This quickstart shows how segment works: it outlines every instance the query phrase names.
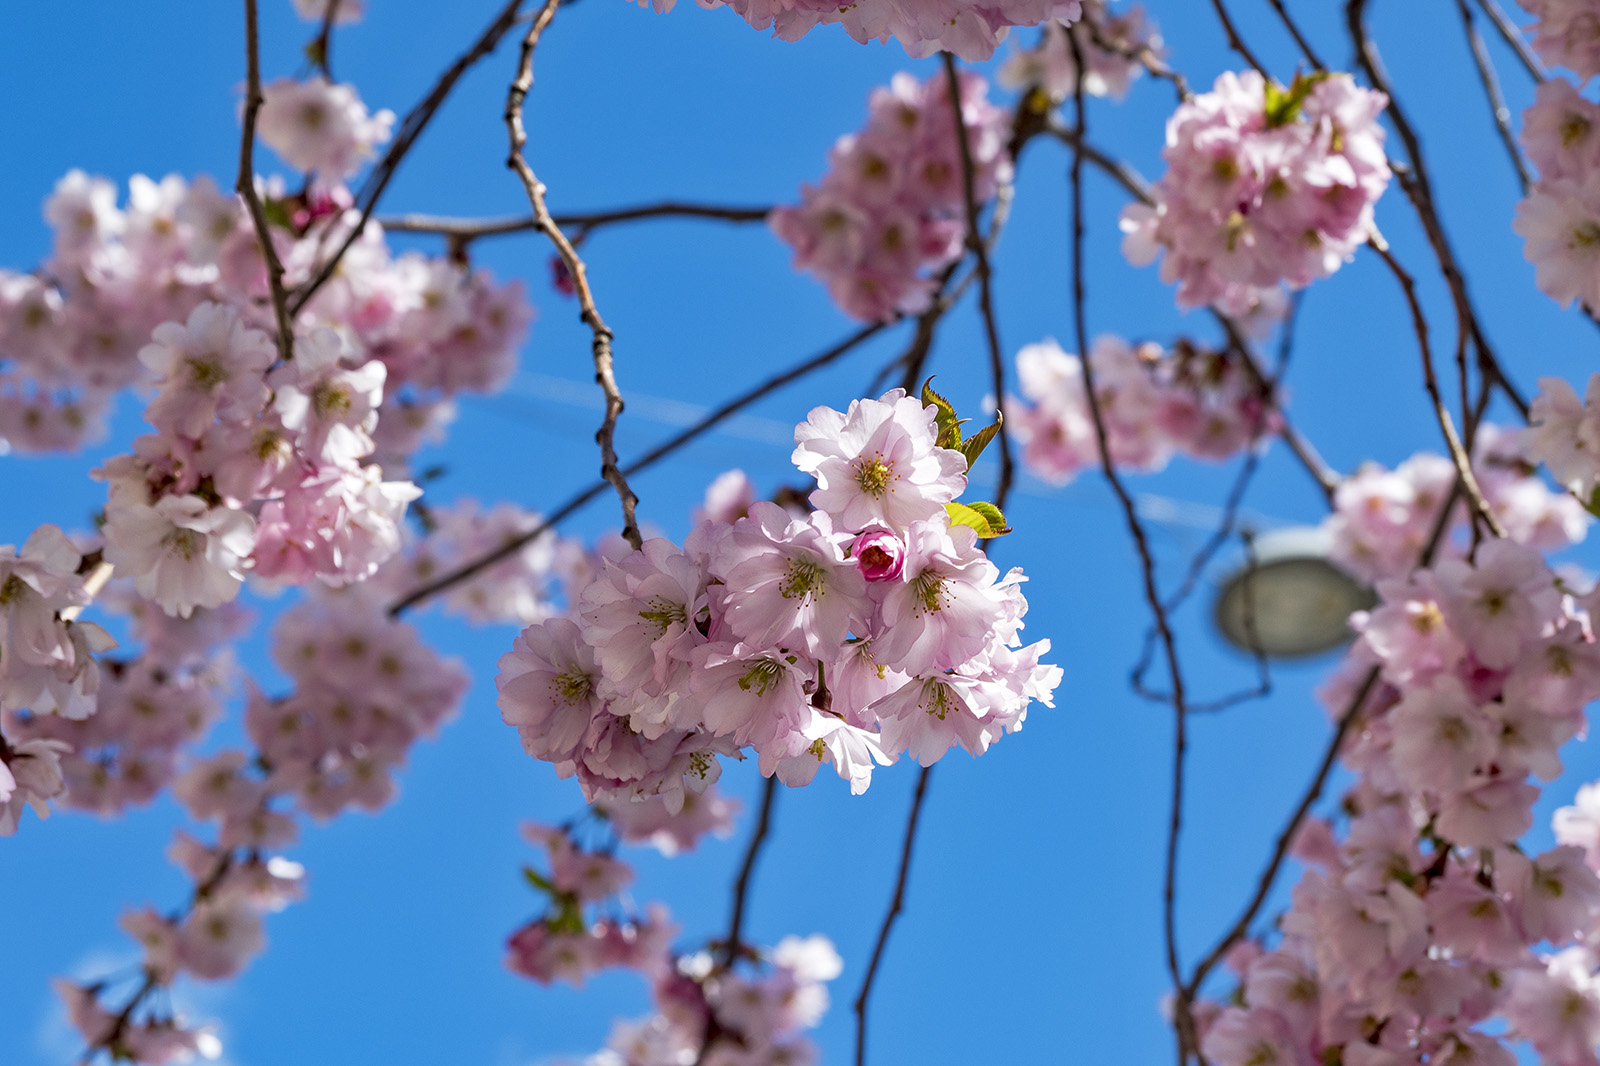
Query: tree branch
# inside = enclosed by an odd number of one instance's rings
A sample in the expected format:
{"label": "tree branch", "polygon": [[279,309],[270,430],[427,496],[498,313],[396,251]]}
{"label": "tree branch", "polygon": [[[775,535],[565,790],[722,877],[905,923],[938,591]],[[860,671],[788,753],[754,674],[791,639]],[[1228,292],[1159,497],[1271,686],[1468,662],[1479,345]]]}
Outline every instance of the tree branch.
{"label": "tree branch", "polygon": [[[1175,992],[1183,988],[1178,957],[1175,910],[1178,850],[1181,833],[1187,747],[1187,715],[1185,686],[1175,640],[1157,585],[1154,560],[1146,533],[1136,507],[1111,458],[1109,435],[1097,392],[1088,340],[1084,254],[1085,235],[1082,154],[1074,151],[1071,166],[1073,314],[1075,336],[1084,378],[1084,391],[1094,426],[1102,472],[1120,504],[1139,559],[1145,597],[1153,614],[1170,675],[1174,725],[1173,781],[1163,889],[1163,924],[1167,965]],[[1175,1027],[1180,1065],[1199,1052],[1198,1034],[1189,1003],[1181,994],[1176,997]],[[1083,143],[1088,133],[1087,110],[1082,88],[1084,61],[1077,39],[1067,35],[1074,58],[1077,84],[1074,96],[1076,140]]]}
{"label": "tree branch", "polygon": [[1526,196],[1530,183],[1530,177],[1519,147],[1509,125],[1510,115],[1492,59],[1477,25],[1468,0],[1456,0],[1463,27],[1479,78],[1490,106],[1491,115],[1501,141],[1515,170],[1522,193]]}
{"label": "tree branch", "polygon": [[264,206],[255,185],[253,154],[257,117],[263,102],[259,57],[257,0],[244,0],[247,73],[247,87],[241,139],[239,170],[236,189],[247,205],[263,256],[276,328],[276,337],[280,360],[292,361],[294,344],[292,320],[283,283],[284,269],[273,242]]}
{"label": "tree branch", "polygon": [[[1004,423],[1005,385],[1004,359],[999,338],[992,292],[992,270],[987,246],[981,231],[975,184],[975,167],[961,101],[958,73],[953,55],[946,50],[942,57],[960,154],[966,217],[966,244],[975,259],[979,290],[979,302],[988,350],[991,375],[1000,421]],[[1014,479],[1014,463],[1009,432],[1002,431],[996,435],[999,448],[999,476],[996,505],[1003,510]]]}
{"label": "tree branch", "polygon": [[545,199],[545,187],[525,159],[526,133],[523,120],[524,103],[533,81],[532,59],[539,40],[552,19],[561,0],[547,0],[531,24],[521,46],[517,75],[509,88],[505,116],[510,144],[509,166],[520,179],[533,210],[535,227],[552,242],[573,282],[582,320],[591,329],[595,377],[605,396],[605,415],[595,438],[601,453],[601,476],[613,486],[620,500],[623,517],[622,535],[637,551],[643,544],[636,517],[637,497],[619,466],[614,442],[617,421],[625,405],[615,378],[612,345],[614,335],[597,310],[584,263],[560,227],[552,221]]}
{"label": "tree branch", "polygon": [[1490,19],[1505,42],[1517,56],[1525,70],[1537,84],[1547,80],[1548,75],[1541,62],[1532,52],[1525,37],[1509,18],[1496,0],[1478,0],[1479,6]]}
{"label": "tree branch", "polygon": [[[708,430],[757,400],[835,361],[872,337],[901,321],[897,318],[862,327],[832,347],[767,379],[758,385],[731,399],[623,468],[623,474],[631,476],[646,469],[690,443]],[[576,494],[552,512],[537,526],[489,552],[460,566],[417,588],[393,603],[388,609],[389,616],[396,617],[422,602],[481,573],[517,552],[558,525],[606,490],[610,484],[602,479]]]}
{"label": "tree branch", "polygon": [[436,112],[468,69],[493,51],[515,22],[523,0],[509,0],[472,47],[447,68],[424,99],[407,114],[383,158],[374,168],[356,195],[356,203],[361,212],[359,220],[334,253],[295,294],[290,305],[291,313],[298,314],[336,271],[345,254],[361,236],[389,182]]}
{"label": "tree branch", "polygon": [[889,907],[880,926],[872,955],[854,1004],[854,1012],[857,1017],[854,1066],[864,1066],[868,1007],[871,994],[892,928],[904,907],[905,894],[918,824],[932,769],[931,765],[920,769],[906,826],[895,886]]}
{"label": "tree branch", "polygon": [[[669,218],[692,218],[723,221],[736,224],[764,222],[772,210],[772,206],[739,207],[671,201],[588,213],[554,214],[551,219],[559,228],[578,228],[585,233],[611,225],[641,220]],[[518,233],[539,229],[538,218],[531,216],[491,219],[473,219],[417,214],[410,214],[378,220],[387,231],[442,235],[465,242],[481,238]]]}
{"label": "tree branch", "polygon": [[723,944],[723,968],[731,967],[740,954],[742,943],[742,932],[749,886],[757,859],[768,836],[772,811],[776,797],[777,775],[773,774],[765,779],[761,803],[756,825],[748,844],[742,864],[734,885],[729,929]]}
{"label": "tree branch", "polygon": [[1470,460],[1442,398],[1435,372],[1428,335],[1428,326],[1416,294],[1415,282],[1380,239],[1376,237],[1368,243],[1386,264],[1397,279],[1410,310],[1422,360],[1425,387],[1432,403],[1462,488],[1476,517],[1474,521],[1480,520],[1497,537],[1506,537],[1506,531],[1492,511],[1483,495],[1471,467]]}

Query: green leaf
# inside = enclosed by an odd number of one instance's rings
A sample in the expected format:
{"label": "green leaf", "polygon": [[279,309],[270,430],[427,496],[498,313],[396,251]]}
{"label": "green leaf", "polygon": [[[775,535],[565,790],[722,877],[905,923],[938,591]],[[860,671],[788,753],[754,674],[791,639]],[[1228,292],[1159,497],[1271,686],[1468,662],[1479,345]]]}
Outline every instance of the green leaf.
{"label": "green leaf", "polygon": [[263,211],[269,225],[284,229],[292,229],[292,214],[286,202],[282,199],[268,198],[263,201]]}
{"label": "green leaf", "polygon": [[960,448],[967,461],[970,470],[987,446],[1000,430],[1003,420],[1003,415],[997,411],[996,422],[967,438]]}
{"label": "green leaf", "polygon": [[583,919],[580,906],[575,896],[568,895],[561,898],[560,910],[554,919],[545,919],[551,931],[575,934],[581,934],[587,929]]}
{"label": "green leaf", "polygon": [[1586,501],[1580,498],[1580,501],[1586,509],[1593,515],[1600,518],[1600,485],[1597,485]]}
{"label": "green leaf", "polygon": [[989,502],[975,501],[971,503],[952,502],[945,505],[952,526],[966,526],[975,530],[980,538],[991,538],[1001,536],[1011,531],[999,509]]}
{"label": "green leaf", "polygon": [[551,882],[530,867],[521,868],[525,879],[536,889],[549,893],[554,893],[555,889]]}
{"label": "green leaf", "polygon": [[1290,86],[1286,88],[1271,81],[1265,87],[1265,116],[1268,128],[1280,128],[1298,120],[1301,106],[1314,88],[1329,77],[1329,73],[1320,71],[1309,74],[1297,74]]}
{"label": "green leaf", "polygon": [[953,407],[948,400],[931,388],[931,376],[921,389],[921,400],[924,406],[933,406],[936,410],[937,446],[955,449],[961,448],[962,442],[960,427],[965,420],[959,419]]}

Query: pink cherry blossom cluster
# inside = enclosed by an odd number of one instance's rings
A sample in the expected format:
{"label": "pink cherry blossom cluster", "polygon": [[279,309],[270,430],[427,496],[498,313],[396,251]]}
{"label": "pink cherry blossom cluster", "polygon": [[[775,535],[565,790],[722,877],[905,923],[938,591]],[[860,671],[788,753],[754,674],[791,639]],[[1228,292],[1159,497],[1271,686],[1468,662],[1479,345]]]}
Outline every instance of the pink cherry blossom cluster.
{"label": "pink cherry blossom cluster", "polygon": [[674,811],[664,796],[659,795],[612,803],[601,800],[594,805],[596,812],[606,819],[622,842],[648,845],[668,857],[692,850],[703,837],[711,834],[723,839],[732,834],[733,820],[739,809],[738,801],[725,796],[713,784],[698,792],[683,792],[681,806]]}
{"label": "pink cherry blossom cluster", "polygon": [[318,594],[281,615],[274,629],[273,658],[296,685],[293,694],[276,700],[252,691],[245,716],[246,729],[270,770],[273,791],[292,795],[301,809],[318,818],[330,818],[351,805],[375,811],[391,800],[395,791],[392,775],[417,739],[431,734],[456,711],[469,680],[459,663],[444,659],[422,642],[414,627],[386,616],[384,603],[360,588]]}
{"label": "pink cherry blossom cluster", "polygon": [[1546,63],[1567,68],[1577,74],[1584,81],[1600,73],[1600,5],[1593,0],[1519,0],[1520,5],[1537,19],[1531,30],[1533,48]]}
{"label": "pink cherry blossom cluster", "polygon": [[[769,220],[774,232],[795,250],[794,266],[819,276],[840,308],[858,319],[877,321],[924,308],[936,285],[929,275],[960,257],[966,230],[965,193],[961,152],[945,75],[941,72],[924,83],[903,72],[870,96],[868,123],[859,133],[841,137],[830,153],[830,170],[819,186],[804,186],[799,206],[775,208]],[[1012,165],[1006,151],[1007,113],[986,101],[987,82],[972,73],[960,75],[963,123],[973,162],[975,195],[980,205],[1011,179]]]}
{"label": "pink cherry blossom cluster", "polygon": [[233,604],[217,610],[197,610],[187,620],[174,619],[137,594],[128,580],[113,582],[100,597],[100,606],[131,615],[133,633],[142,651],[136,658],[103,660],[94,714],[77,721],[35,711],[7,710],[0,720],[7,736],[24,740],[51,740],[67,747],[59,756],[66,792],[58,798],[65,806],[107,815],[121,813],[128,807],[149,802],[178,776],[180,755],[199,741],[218,718],[234,672],[230,653],[219,646],[239,635],[250,624],[250,614]]}
{"label": "pink cherry blossom cluster", "polygon": [[1538,87],[1535,102],[1525,113],[1521,142],[1539,177],[1518,206],[1513,228],[1525,239],[1525,257],[1535,265],[1536,282],[1541,290],[1565,307],[1575,300],[1589,308],[1600,306],[1600,105],[1584,97],[1566,80],[1554,76]]}
{"label": "pink cherry blossom cluster", "polygon": [[733,523],[703,520],[680,547],[665,539],[646,540],[641,551],[612,550],[577,598],[574,620],[560,617],[526,629],[499,665],[499,706],[530,754],[579,779],[587,798],[665,795],[672,809],[720,773],[717,757],[754,749],[764,774],[803,786],[828,761],[857,793],[867,789],[874,763],[886,764],[905,751],[927,766],[958,744],[975,756],[1022,724],[1030,699],[1049,703],[1062,671],[1040,663],[1049,641],[1017,648],[1025,605],[1019,568],[1003,576],[978,547],[975,526],[952,523],[947,507],[965,488],[966,457],[937,443],[937,408],[895,390],[876,400],[856,400],[845,413],[819,406],[796,430],[795,465],[818,480],[807,516],[761,501]]}
{"label": "pink cherry blossom cluster", "polygon": [[[1456,476],[1453,464],[1443,456],[1420,452],[1391,471],[1371,462],[1341,482],[1335,494],[1333,513],[1323,523],[1331,538],[1333,559],[1350,572],[1367,581],[1405,576],[1433,534]],[[1473,467],[1488,505],[1513,540],[1547,552],[1577,543],[1585,538],[1591,519],[1574,497],[1552,491],[1536,474],[1535,439],[1526,432],[1504,431],[1490,425],[1480,426]],[[1467,515],[1466,504],[1458,499],[1449,518],[1450,529],[1459,527]],[[1462,548],[1447,537],[1440,546],[1444,555],[1460,554]]]}
{"label": "pink cherry blossom cluster", "polygon": [[[472,578],[451,586],[437,599],[446,611],[464,616],[474,624],[512,623],[524,627],[556,614],[560,593],[591,566],[581,542],[546,532]],[[506,502],[486,509],[470,498],[448,504],[417,509],[427,531],[420,537],[408,533],[406,546],[365,583],[370,589],[386,589],[395,600],[458,566],[484,556],[543,524],[541,515]]]}
{"label": "pink cherry blossom cluster", "polygon": [[321,76],[302,82],[284,78],[264,86],[256,128],[260,137],[284,162],[324,183],[339,182],[353,175],[373,156],[376,146],[388,142],[395,115],[386,109],[371,116],[352,85],[333,84]]}
{"label": "pink cherry blossom cluster", "polygon": [[[265,945],[262,916],[300,899],[304,893],[304,869],[282,856],[264,856],[258,851],[206,845],[180,831],[168,854],[195,884],[188,906],[166,915],[148,906],[123,913],[120,926],[139,943],[143,956],[138,977],[144,988],[167,987],[181,974],[209,982],[236,976]],[[59,978],[54,986],[67,1007],[68,1017],[89,1048],[108,1048],[113,1058],[157,1066],[174,1061],[189,1061],[197,1052],[213,1059],[221,1052],[221,1043],[207,1026],[193,1027],[170,1010],[154,1004],[142,1012],[109,1008],[102,1001],[116,991],[118,982],[98,981],[83,985]]]}
{"label": "pink cherry blossom cluster", "polygon": [[[897,39],[911,57],[924,57],[945,50],[973,63],[989,59],[1013,26],[1034,26],[1053,18],[1068,22],[1080,17],[1082,6],[1078,0],[936,0],[859,0],[846,6],[821,0],[698,0],[703,8],[730,7],[755,29],[772,29],[776,37],[790,41],[798,40],[819,24],[840,24],[857,41]],[[639,0],[640,6],[652,5],[657,12],[670,11],[676,0]]]}
{"label": "pink cherry blossom cluster", "polygon": [[[0,438],[22,452],[66,450],[103,433],[113,394],[127,386],[150,384],[152,371],[138,356],[159,324],[185,322],[203,302],[229,307],[246,327],[271,330],[271,309],[259,241],[241,199],[203,176],[190,185],[174,174],[156,182],[137,174],[129,182],[129,204],[119,209],[114,185],[74,170],[59,182],[44,211],[55,231],[54,254],[34,275],[0,271]],[[378,359],[386,369],[382,398],[386,417],[376,436],[379,463],[396,467],[451,415],[450,397],[459,391],[492,391],[513,372],[517,347],[532,315],[518,283],[498,287],[485,273],[414,253],[391,257],[380,227],[370,221],[333,276],[316,292],[295,324],[304,336],[323,324],[339,329],[352,344],[354,364]],[[271,181],[261,187],[274,221],[270,231],[291,288],[305,284],[358,219],[342,185],[292,197]]]}
{"label": "pink cherry blossom cluster", "polygon": [[656,1014],[615,1025],[606,1049],[586,1060],[586,1066],[677,1066],[697,1062],[710,1066],[789,1066],[820,1061],[818,1050],[802,1031],[817,1026],[830,1003],[826,984],[842,973],[842,961],[828,938],[818,935],[805,938],[786,936],[770,953],[741,949],[741,958],[752,961],[753,975],[717,963],[709,951],[671,958],[652,976]]}
{"label": "pink cherry blossom cluster", "polygon": [[1073,25],[1053,20],[1045,23],[1035,47],[1015,49],[997,73],[997,79],[1004,87],[1024,92],[1039,89],[1053,102],[1071,97],[1078,83],[1077,66],[1067,35],[1071,34],[1084,58],[1083,88],[1086,94],[1122,99],[1144,70],[1143,58],[1160,59],[1165,53],[1159,29],[1140,3],[1114,15],[1105,0],[1083,0],[1081,18]]}
{"label": "pink cherry blossom cluster", "polygon": [[196,607],[218,607],[238,594],[246,570],[275,583],[300,584],[314,577],[334,585],[362,580],[398,549],[405,505],[421,493],[411,482],[385,481],[379,466],[362,462],[372,454],[386,367],[378,360],[344,362],[350,351],[342,335],[324,326],[297,341],[292,359],[279,366],[268,335],[246,326],[230,306],[206,303],[193,310],[187,324],[163,323],[138,357],[157,375],[157,392],[145,414],[159,433],[136,439],[133,454],[112,459],[98,474],[110,484],[103,529],[107,560],[168,612],[185,616]]}
{"label": "pink cherry blossom cluster", "polygon": [[[264,946],[262,914],[280,909],[303,894],[304,869],[276,852],[294,842],[298,829],[293,808],[324,819],[353,806],[375,811],[395,795],[391,774],[417,738],[430,732],[456,708],[468,682],[462,669],[425,648],[412,627],[387,617],[381,602],[356,590],[321,593],[281,615],[274,628],[274,657],[297,688],[278,700],[250,691],[244,725],[255,749],[227,749],[195,761],[177,777],[172,792],[194,819],[217,823],[215,842],[208,845],[180,831],[170,853],[195,884],[187,906],[166,915],[148,907],[125,914],[121,925],[144,949],[139,989],[131,990],[123,1009],[103,1006],[114,987],[104,980],[86,985],[57,982],[74,1024],[88,1045],[137,1062],[162,1063],[219,1045],[207,1030],[191,1028],[147,1000],[148,993],[185,974],[208,981],[234,977]],[[135,618],[147,655],[160,655],[162,663],[202,658],[216,636],[241,622],[236,607],[205,620],[174,621],[146,606]],[[144,705],[136,694],[123,714],[108,703],[88,724],[125,730],[113,740],[121,751],[136,746],[145,733],[180,730],[215,712],[211,705]],[[74,781],[68,801],[88,806],[104,787],[96,782],[81,801]],[[54,739],[27,741],[23,744],[67,746]]]}
{"label": "pink cherry blossom cluster", "polygon": [[1281,282],[1297,288],[1334,273],[1372,233],[1373,207],[1391,178],[1378,117],[1388,102],[1383,93],[1359,88],[1347,74],[1301,76],[1288,88],[1268,83],[1258,72],[1220,74],[1211,91],[1183,102],[1168,123],[1164,156],[1169,168],[1155,188],[1155,204],[1132,204],[1123,211],[1124,253],[1135,265],[1148,265],[1164,250],[1161,279],[1179,284],[1177,299],[1185,307],[1214,305],[1229,313],[1244,313]]}
{"label": "pink cherry blossom cluster", "polygon": [[550,899],[545,914],[518,929],[508,940],[507,966],[514,972],[544,984],[560,979],[581,987],[585,975],[609,967],[635,968],[649,973],[660,967],[678,930],[668,920],[665,908],[652,906],[647,916],[621,920],[600,917],[593,912],[633,881],[633,868],[607,853],[583,850],[566,828],[528,824],[523,829],[528,841],[545,847],[549,854],[549,872],[545,875],[526,867],[524,877]]}
{"label": "pink cherry blossom cluster", "polygon": [[106,632],[93,623],[62,620],[64,613],[71,617],[92,599],[85,586],[83,558],[75,545],[54,524],[36,528],[19,552],[13,545],[0,545],[0,706],[11,708],[29,707],[39,714],[53,713],[78,720],[92,713],[100,679],[94,655],[116,645]]}
{"label": "pink cherry blossom cluster", "polygon": [[[1249,447],[1256,440],[1277,431],[1280,419],[1264,402],[1260,390],[1232,353],[1204,350],[1182,340],[1168,350],[1150,341],[1134,346],[1116,336],[1104,335],[1095,340],[1090,355],[1099,406],[1105,423],[1112,461],[1122,467],[1153,471],[1164,468],[1174,455],[1211,460],[1223,460]],[[1007,398],[1008,428],[1023,450],[1023,461],[1032,473],[1053,484],[1064,484],[1086,468],[1099,468],[1099,444],[1079,356],[1066,354],[1053,339],[1022,347],[1016,358],[1022,398]]]}
{"label": "pink cherry blossom cluster", "polygon": [[1564,845],[1537,855],[1524,852],[1516,842],[1532,825],[1537,778],[1549,781],[1561,771],[1560,745],[1584,730],[1584,706],[1600,694],[1600,648],[1591,633],[1596,594],[1568,595],[1536,551],[1507,539],[1481,543],[1473,562],[1457,559],[1379,583],[1380,605],[1358,621],[1362,636],[1326,697],[1341,714],[1370,667],[1381,673],[1344,745],[1343,761],[1359,778],[1343,803],[1351,822],[1341,840],[1327,821],[1308,822],[1294,848],[1307,867],[1281,922],[1282,938],[1270,951],[1249,943],[1231,960],[1242,981],[1229,1006],[1210,1004],[1201,1013],[1202,1051],[1217,1066],[1338,1061],[1355,1066],[1414,1066],[1426,1062],[1474,1062],[1510,1066],[1519,1060],[1503,1043],[1509,1038],[1530,1041],[1545,1063],[1593,1065],[1600,1032],[1600,993],[1589,948],[1580,945],[1545,958],[1534,949],[1592,943],[1600,928],[1600,883],[1579,847]]}
{"label": "pink cherry blossom cluster", "polygon": [[1592,375],[1582,402],[1564,379],[1550,377],[1539,379],[1540,392],[1530,403],[1527,449],[1530,458],[1544,464],[1557,481],[1574,493],[1578,499],[1592,505],[1600,482],[1600,401],[1600,374]]}

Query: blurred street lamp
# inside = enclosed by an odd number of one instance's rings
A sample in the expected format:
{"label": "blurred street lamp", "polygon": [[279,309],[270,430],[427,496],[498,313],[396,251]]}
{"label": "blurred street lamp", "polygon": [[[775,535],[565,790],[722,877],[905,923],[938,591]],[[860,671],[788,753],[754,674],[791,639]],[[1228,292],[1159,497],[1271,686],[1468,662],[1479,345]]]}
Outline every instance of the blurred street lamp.
{"label": "blurred street lamp", "polygon": [[1330,560],[1331,539],[1318,527],[1298,527],[1265,533],[1253,539],[1248,563],[1223,581],[1214,606],[1214,622],[1226,640],[1239,649],[1278,658],[1308,657],[1338,648],[1353,638],[1347,619],[1352,612],[1370,607],[1376,600],[1371,590]]}

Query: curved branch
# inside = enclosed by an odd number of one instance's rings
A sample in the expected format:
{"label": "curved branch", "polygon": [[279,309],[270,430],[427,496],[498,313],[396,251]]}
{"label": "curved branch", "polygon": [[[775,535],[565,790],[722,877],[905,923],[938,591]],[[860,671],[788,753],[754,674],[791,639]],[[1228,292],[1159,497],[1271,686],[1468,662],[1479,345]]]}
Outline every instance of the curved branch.
{"label": "curved branch", "polygon": [[258,114],[263,102],[259,55],[259,32],[256,0],[244,0],[247,73],[247,89],[243,117],[239,168],[236,189],[247,205],[263,256],[276,328],[276,339],[280,359],[286,362],[293,358],[293,334],[292,319],[283,282],[284,267],[273,243],[265,209],[255,185],[253,154]]}
{"label": "curved branch", "polygon": [[[1101,470],[1121,506],[1140,564],[1143,590],[1157,628],[1170,677],[1174,724],[1173,781],[1163,889],[1163,924],[1167,967],[1176,995],[1174,1016],[1180,1066],[1192,1055],[1200,1056],[1198,1033],[1188,999],[1181,995],[1182,979],[1177,950],[1176,893],[1178,851],[1181,834],[1187,748],[1187,712],[1185,686],[1174,635],[1158,589],[1153,554],[1135,504],[1111,458],[1109,435],[1097,391],[1089,350],[1086,310],[1083,156],[1074,151],[1070,172],[1072,232],[1072,298],[1074,330],[1084,380],[1083,389],[1093,421]],[[1075,130],[1080,143],[1087,135],[1087,110],[1082,87],[1084,60],[1076,38],[1069,36],[1076,69]]]}
{"label": "curved branch", "polygon": [[[942,58],[960,155],[966,219],[966,243],[975,260],[979,289],[979,304],[987,343],[992,381],[1000,422],[1004,423],[1005,387],[1004,359],[999,338],[992,289],[992,271],[987,243],[981,231],[975,184],[975,167],[961,101],[958,73],[952,53],[942,52]],[[997,433],[1000,469],[996,505],[1003,510],[1016,474],[1009,432]]]}
{"label": "curved branch", "polygon": [[889,936],[897,918],[904,908],[904,900],[917,829],[932,769],[932,765],[920,768],[904,835],[896,882],[890,905],[882,921],[866,973],[854,1004],[854,1012],[857,1018],[854,1066],[864,1066],[868,1004]]}
{"label": "curved branch", "polygon": [[[586,233],[604,227],[633,221],[672,218],[688,218],[714,220],[738,224],[764,222],[773,210],[772,206],[737,207],[676,201],[662,202],[604,211],[552,215],[552,221],[559,227],[580,229]],[[424,234],[436,234],[467,242],[481,238],[525,232],[540,229],[538,219],[532,215],[494,219],[475,219],[419,214],[408,214],[377,220],[387,231]]]}
{"label": "curved branch", "polygon": [[509,0],[471,48],[463,54],[442,74],[426,97],[407,114],[383,158],[373,169],[357,194],[356,202],[361,211],[359,220],[334,253],[295,294],[290,305],[291,313],[298,314],[337,270],[344,256],[364,232],[380,198],[408,153],[459,80],[471,66],[494,51],[505,34],[516,21],[523,0]]}
{"label": "curved branch", "polygon": [[636,551],[642,546],[642,537],[637,525],[636,510],[638,499],[619,466],[615,446],[615,428],[625,405],[615,378],[612,345],[614,335],[598,311],[586,273],[586,266],[561,228],[552,220],[545,199],[546,189],[525,159],[526,133],[523,118],[524,104],[533,80],[532,59],[539,40],[552,19],[561,0],[547,0],[534,19],[522,43],[517,74],[509,88],[505,116],[510,144],[509,167],[518,175],[533,210],[535,227],[551,241],[571,277],[580,309],[580,317],[591,330],[595,377],[605,396],[605,415],[595,438],[601,453],[601,476],[617,491],[623,515],[622,535]]}
{"label": "curved branch", "polygon": [[[646,469],[690,443],[702,434],[747,406],[786,385],[830,364],[869,339],[901,321],[897,318],[862,327],[840,342],[818,354],[772,377],[721,405],[693,424],[622,468],[623,474],[630,476]],[[389,606],[388,616],[396,617],[422,602],[481,573],[517,552],[558,525],[606,490],[609,483],[602,479],[573,496],[546,517],[539,525],[496,549],[466,563],[415,589]]]}
{"label": "curved branch", "polygon": [[729,929],[723,944],[723,967],[731,966],[740,953],[742,942],[742,931],[749,887],[757,859],[769,833],[771,816],[776,794],[777,775],[766,777],[756,826],[749,841],[743,861],[734,885]]}

